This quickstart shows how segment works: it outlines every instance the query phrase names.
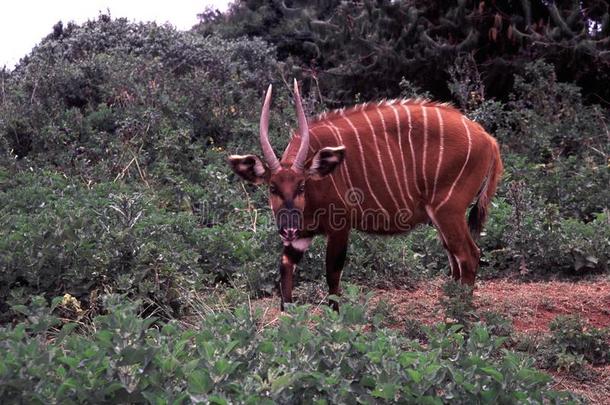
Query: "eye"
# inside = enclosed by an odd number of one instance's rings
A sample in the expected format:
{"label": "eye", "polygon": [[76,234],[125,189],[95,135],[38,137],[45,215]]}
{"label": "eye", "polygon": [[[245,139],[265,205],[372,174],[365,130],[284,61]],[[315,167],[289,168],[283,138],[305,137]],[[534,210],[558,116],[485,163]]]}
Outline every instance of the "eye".
{"label": "eye", "polygon": [[303,194],[305,191],[305,183],[303,182],[297,186],[296,193],[299,194]]}
{"label": "eye", "polygon": [[278,189],[276,185],[272,184],[271,184],[269,188],[270,193],[273,194],[278,194]]}

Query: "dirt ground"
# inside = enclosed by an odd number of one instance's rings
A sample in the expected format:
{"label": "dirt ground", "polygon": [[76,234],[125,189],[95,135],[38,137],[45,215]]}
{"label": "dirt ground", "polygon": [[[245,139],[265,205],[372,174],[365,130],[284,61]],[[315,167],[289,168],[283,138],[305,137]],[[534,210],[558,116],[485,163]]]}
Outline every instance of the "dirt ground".
{"label": "dirt ground", "polygon": [[[489,311],[497,312],[512,321],[515,332],[539,337],[549,332],[549,324],[557,315],[578,315],[590,325],[599,328],[610,327],[610,280],[606,277],[597,280],[573,282],[569,281],[550,281],[520,282],[512,280],[486,280],[478,282],[474,292],[474,303],[478,313]],[[444,320],[444,311],[440,304],[443,293],[442,287],[446,278],[438,278],[420,283],[416,288],[407,290],[396,290],[373,289],[372,307],[382,300],[389,304],[394,318],[400,325],[411,319],[427,324],[432,324]],[[593,404],[610,404],[610,365],[592,368],[593,379],[582,381],[566,372],[552,372],[555,382],[554,390],[569,390],[583,396]],[[264,310],[263,326],[273,325],[280,315],[277,298],[267,298],[256,302],[254,305]],[[322,303],[326,301],[322,284],[313,291],[311,289],[295,291],[295,299],[299,302]]]}

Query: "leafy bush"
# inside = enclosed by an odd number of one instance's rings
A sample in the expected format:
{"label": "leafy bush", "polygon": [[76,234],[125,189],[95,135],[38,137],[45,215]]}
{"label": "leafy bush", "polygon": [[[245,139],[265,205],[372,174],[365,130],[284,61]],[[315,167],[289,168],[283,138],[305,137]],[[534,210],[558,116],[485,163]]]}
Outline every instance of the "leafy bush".
{"label": "leafy bush", "polygon": [[467,327],[471,325],[475,315],[472,293],[473,295],[473,287],[465,285],[451,279],[444,283],[443,288],[444,296],[441,298],[440,303],[444,310],[445,314],[445,318],[451,322],[461,324]]}
{"label": "leafy bush", "polygon": [[118,184],[106,183],[89,189],[51,172],[23,173],[0,187],[2,226],[0,233],[0,248],[4,252],[0,259],[0,276],[2,287],[0,301],[4,306],[9,299],[14,302],[25,302],[31,294],[45,293],[49,296],[68,293],[88,302],[90,293],[108,291],[122,291],[159,305],[169,312],[180,307],[175,290],[177,280],[197,280],[194,264],[201,253],[198,245],[201,240],[200,231],[195,225],[193,216],[165,211],[155,206],[154,197],[143,190],[127,190]]}
{"label": "leafy bush", "polygon": [[525,337],[517,339],[516,350],[526,351],[536,358],[536,363],[539,368],[566,371],[581,379],[586,380],[591,376],[591,369],[587,365],[601,365],[610,363],[609,351],[610,347],[610,333],[608,329],[599,329],[588,325],[578,315],[560,316],[555,318],[549,325],[552,334],[539,338]]}
{"label": "leafy bush", "polygon": [[[503,112],[497,111],[496,124],[497,128],[496,137],[513,152],[526,156],[532,161],[547,163],[559,157],[583,155],[586,151],[599,154],[600,150],[607,152],[607,134],[603,130],[604,117],[599,107],[595,105],[590,106],[583,104],[579,88],[572,84],[558,81],[554,68],[541,60],[525,64],[523,74],[516,75],[514,87]],[[598,152],[593,152],[595,147]]]}
{"label": "leafy bush", "polygon": [[506,182],[504,196],[495,200],[481,245],[486,266],[481,270],[483,274],[499,275],[505,270],[519,271],[524,276],[541,276],[560,273],[571,274],[583,274],[608,270],[609,263],[608,248],[610,244],[610,236],[607,211],[591,214],[593,219],[588,221],[580,219],[562,217],[558,205],[542,202],[524,180]]}
{"label": "leafy bush", "polygon": [[[251,107],[259,102],[263,88],[272,81],[270,73],[275,63],[273,48],[259,40],[223,40],[216,38],[204,38],[166,26],[159,27],[154,24],[133,24],[124,19],[113,20],[101,15],[98,20],[88,22],[82,26],[70,25],[61,35],[47,37],[3,82],[3,102],[0,108],[0,152],[6,157],[13,155],[53,169],[82,176],[92,181],[110,178],[132,178],[146,182],[148,173],[169,177],[178,174],[188,177],[190,181],[200,181],[197,169],[207,164],[201,157],[211,146],[221,146],[233,141],[253,147],[256,139],[254,124],[259,116]],[[281,106],[284,99],[279,93],[275,103]]]}
{"label": "leafy bush", "polygon": [[551,322],[550,327],[552,334],[549,345],[557,354],[555,365],[560,366],[559,358],[561,354],[580,355],[590,363],[596,365],[610,363],[610,334],[608,330],[602,330],[592,327],[588,327],[583,320],[575,316],[559,316]]}
{"label": "leafy bush", "polygon": [[[341,314],[325,308],[321,315],[312,315],[310,306],[291,307],[289,315],[281,317],[278,327],[259,329],[257,315],[249,312],[247,308],[204,314],[199,330],[183,330],[175,321],[153,327],[155,319],[138,317],[137,306],[118,295],[105,296],[103,301],[107,315],[97,316],[85,334],[73,333],[78,324],[68,323],[49,335],[43,330],[62,324],[36,297],[36,308],[17,308],[28,316],[23,323],[0,329],[0,397],[4,403],[37,402],[223,403],[320,402],[374,402],[463,403],[484,402],[503,403],[565,401],[570,399],[569,394],[554,392],[549,387],[550,377],[532,369],[532,362],[500,348],[504,339],[492,336],[483,325],[475,325],[466,335],[458,324],[449,328],[443,325],[426,330],[427,348],[390,330],[380,327],[368,332],[366,312],[355,291],[348,291],[348,302],[343,304]],[[56,308],[64,304],[58,299],[52,305]]]}
{"label": "leafy bush", "polygon": [[523,156],[512,154],[507,154],[503,157],[507,172],[504,176],[501,192],[505,194],[511,181],[521,181],[542,202],[546,205],[554,205],[562,217],[577,218],[588,222],[593,219],[595,215],[608,207],[607,202],[610,198],[610,191],[603,185],[610,181],[610,172],[602,160],[587,155],[578,157],[558,158],[549,163],[538,163],[530,161]]}

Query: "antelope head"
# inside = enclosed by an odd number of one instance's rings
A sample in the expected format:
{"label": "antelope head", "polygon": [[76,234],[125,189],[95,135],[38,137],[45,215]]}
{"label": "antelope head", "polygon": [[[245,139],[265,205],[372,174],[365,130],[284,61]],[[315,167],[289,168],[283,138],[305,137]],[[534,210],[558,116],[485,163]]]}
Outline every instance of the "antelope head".
{"label": "antelope head", "polygon": [[274,214],[279,234],[284,244],[288,245],[297,239],[302,230],[303,214],[306,205],[308,193],[316,191],[307,187],[309,180],[319,180],[332,173],[335,169],[344,159],[345,146],[327,147],[314,151],[313,155],[308,159],[308,153],[310,148],[308,123],[305,115],[297,82],[295,79],[294,84],[294,99],[298,124],[298,137],[292,139],[300,142],[296,156],[284,156],[281,161],[276,157],[269,140],[268,133],[272,86],[270,85],[266,93],[260,120],[260,142],[263,155],[263,160],[256,155],[233,155],[229,157],[229,162],[234,172],[244,179],[256,184],[267,184],[269,188],[269,202]]}

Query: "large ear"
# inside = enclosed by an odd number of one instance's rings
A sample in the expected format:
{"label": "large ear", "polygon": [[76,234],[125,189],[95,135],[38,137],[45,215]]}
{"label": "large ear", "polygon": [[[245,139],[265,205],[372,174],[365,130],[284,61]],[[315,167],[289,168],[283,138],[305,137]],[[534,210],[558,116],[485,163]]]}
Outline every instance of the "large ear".
{"label": "large ear", "polygon": [[260,184],[268,180],[270,175],[270,171],[266,164],[256,155],[230,155],[228,160],[234,172],[244,179],[255,184]]}
{"label": "large ear", "polygon": [[311,160],[311,161],[307,170],[312,179],[317,180],[321,179],[334,171],[343,161],[345,157],[345,146],[339,146],[337,147],[326,147],[318,150]]}

